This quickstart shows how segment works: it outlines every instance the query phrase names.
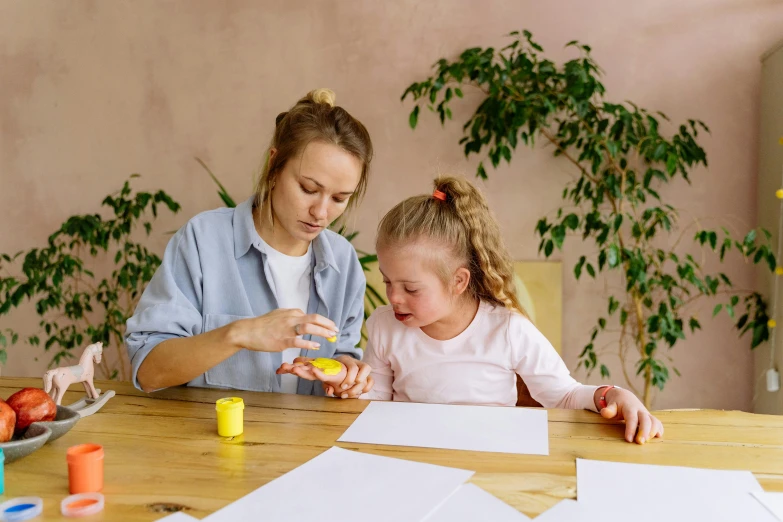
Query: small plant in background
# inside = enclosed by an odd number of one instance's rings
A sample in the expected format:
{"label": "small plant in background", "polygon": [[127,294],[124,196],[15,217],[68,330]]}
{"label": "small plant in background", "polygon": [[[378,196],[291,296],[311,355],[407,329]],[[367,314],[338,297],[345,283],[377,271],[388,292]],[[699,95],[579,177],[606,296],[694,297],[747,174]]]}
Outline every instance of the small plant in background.
{"label": "small plant in background", "polygon": [[[117,349],[116,364],[112,365],[105,356],[97,369],[105,378],[129,380],[130,376],[123,343],[123,335],[126,319],[132,315],[140,295],[160,264],[161,259],[131,237],[140,224],[144,228],[145,236],[149,236],[160,205],[176,214],[181,206],[163,191],[134,193],[127,180],[120,191],[105,198],[101,204],[111,209],[113,216],[107,220],[97,214],[71,216],[49,237],[47,246],[12,255],[0,254],[0,316],[8,316],[27,299],[35,302],[35,309],[40,318],[41,332],[26,338],[30,346],[43,345],[45,351],[53,354],[49,366],[56,366],[79,355],[84,345],[101,341],[106,348]],[[9,340],[15,345],[20,336],[11,328],[0,333],[0,361],[5,363],[7,357],[6,348]],[[114,261],[110,277],[98,277],[89,267],[100,266],[107,261]]]}
{"label": "small plant in background", "polygon": [[[453,62],[443,58],[434,65],[435,75],[409,86],[401,98],[423,103],[444,122],[453,117],[450,105],[463,96],[462,88],[469,86],[483,93],[482,102],[463,126],[464,136],[460,141],[467,157],[485,151],[494,168],[505,160],[509,165],[518,145],[533,147],[538,139],[551,146],[554,156],[570,161],[577,176],[562,191],[563,207],[538,221],[535,229],[541,240],[539,249],[547,258],[562,247],[567,237],[578,236],[595,244],[594,254],[580,257],[573,270],[578,280],[585,271],[592,279],[605,270],[621,279],[620,289],[609,295],[605,316],[599,317],[580,356],[580,364],[590,372],[599,367],[602,376],[609,377],[609,368],[598,358],[609,353],[619,356],[627,383],[634,388],[626,363],[631,363],[645,384],[641,394],[649,408],[654,386],[662,390],[669,379],[670,349],[702,326],[691,306],[702,298],[722,299],[712,314],[725,310],[741,335],[751,332],[751,349],[768,340],[773,321],[768,317],[766,300],[757,292],[735,288],[726,273],[706,273],[701,263],[678,247],[683,236],[695,227],[694,239],[697,247],[713,252],[721,263],[731,251],[750,263],[762,263],[774,271],[777,263],[769,245],[769,233],[761,228],[736,237],[726,227],[716,231],[703,228],[699,222],[681,224],[680,214],[660,193],[661,188],[678,179],[690,183],[689,175],[698,166],[707,166],[706,154],[697,141],[700,131],[710,132],[705,124],[694,119],[673,127],[676,131],[668,138],[661,129],[672,122],[661,112],[653,113],[629,102],[620,105],[606,100],[598,64],[592,59],[590,47],[574,41],[566,45],[579,55],[560,67],[542,56],[543,48],[525,31],[511,33],[512,42],[501,50],[477,48],[467,49]],[[596,339],[601,332],[617,334],[608,351],[595,348]],[[415,128],[421,112],[418,103],[409,114],[410,127]],[[488,178],[483,160],[477,167],[477,177]]]}
{"label": "small plant in background", "polygon": [[[365,302],[364,317],[365,322],[369,316],[377,307],[385,305],[386,301],[374,287],[368,283],[365,292]],[[201,158],[195,158],[196,160],[212,179],[218,188],[218,194],[220,198],[227,207],[232,208],[236,207],[236,202],[230,195],[217,177],[205,163]],[[364,272],[369,272],[372,264],[377,262],[377,255],[367,253],[357,249],[360,263]],[[346,238],[350,243],[358,235],[358,231],[348,232],[346,226],[339,224],[339,219],[338,222],[332,223],[329,228]],[[367,340],[367,335],[364,324],[362,327],[362,339]]]}

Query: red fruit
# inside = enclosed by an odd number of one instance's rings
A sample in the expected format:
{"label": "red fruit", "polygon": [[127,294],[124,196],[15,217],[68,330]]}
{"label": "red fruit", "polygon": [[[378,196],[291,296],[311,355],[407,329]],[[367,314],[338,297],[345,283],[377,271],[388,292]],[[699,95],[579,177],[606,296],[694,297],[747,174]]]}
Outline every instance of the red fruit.
{"label": "red fruit", "polygon": [[0,442],[6,442],[10,441],[14,433],[16,422],[16,412],[4,401],[0,398]]}
{"label": "red fruit", "polygon": [[41,389],[35,388],[25,388],[10,396],[7,400],[8,405],[16,412],[16,432],[18,433],[28,428],[32,423],[40,421],[51,421],[55,419],[56,415],[56,404],[48,394]]}

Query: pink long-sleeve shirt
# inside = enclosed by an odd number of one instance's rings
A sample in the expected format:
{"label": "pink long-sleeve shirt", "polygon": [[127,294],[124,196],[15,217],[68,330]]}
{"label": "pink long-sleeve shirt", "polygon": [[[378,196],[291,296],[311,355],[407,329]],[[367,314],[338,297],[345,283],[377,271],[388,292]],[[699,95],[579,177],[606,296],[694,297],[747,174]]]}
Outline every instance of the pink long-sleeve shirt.
{"label": "pink long-sleeve shirt", "polygon": [[587,409],[597,411],[594,402],[595,386],[583,385],[573,379],[563,361],[551,344],[528,319],[514,311],[482,302],[474,319],[464,331],[454,338],[442,341],[427,336],[420,328],[408,327],[396,320],[391,305],[378,308],[367,321],[368,342],[363,361],[370,365],[375,383],[373,390],[362,395],[362,399],[403,401],[427,403],[515,406],[517,398],[515,373],[524,380],[533,398],[547,408]]}

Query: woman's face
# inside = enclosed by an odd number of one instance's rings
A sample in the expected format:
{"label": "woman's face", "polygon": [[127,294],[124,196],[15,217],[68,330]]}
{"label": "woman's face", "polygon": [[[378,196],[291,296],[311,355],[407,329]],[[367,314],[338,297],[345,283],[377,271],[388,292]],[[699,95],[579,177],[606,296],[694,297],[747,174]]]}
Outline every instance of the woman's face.
{"label": "woman's face", "polygon": [[345,212],[350,198],[359,184],[363,165],[360,159],[333,144],[321,142],[312,142],[305,147],[301,156],[290,159],[279,173],[270,195],[276,231],[281,228],[289,238],[280,238],[285,244],[290,243],[294,247],[309,243],[325,228]]}

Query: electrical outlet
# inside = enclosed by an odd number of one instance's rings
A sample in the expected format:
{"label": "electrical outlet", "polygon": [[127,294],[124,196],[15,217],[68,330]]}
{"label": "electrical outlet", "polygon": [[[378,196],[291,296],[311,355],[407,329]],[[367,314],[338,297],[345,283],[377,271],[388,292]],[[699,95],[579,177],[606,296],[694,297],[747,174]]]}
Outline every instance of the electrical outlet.
{"label": "electrical outlet", "polygon": [[766,376],[767,378],[767,392],[775,392],[779,391],[780,387],[780,376],[778,371],[774,368],[770,368],[767,372]]}

